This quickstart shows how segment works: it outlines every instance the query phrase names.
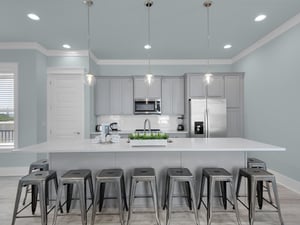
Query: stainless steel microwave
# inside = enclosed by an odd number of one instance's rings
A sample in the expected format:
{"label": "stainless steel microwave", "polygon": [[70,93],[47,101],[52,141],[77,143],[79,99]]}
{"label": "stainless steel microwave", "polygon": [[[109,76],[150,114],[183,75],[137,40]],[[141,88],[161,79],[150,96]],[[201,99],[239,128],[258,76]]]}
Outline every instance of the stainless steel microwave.
{"label": "stainless steel microwave", "polygon": [[161,100],[159,99],[135,99],[134,102],[134,114],[161,114]]}

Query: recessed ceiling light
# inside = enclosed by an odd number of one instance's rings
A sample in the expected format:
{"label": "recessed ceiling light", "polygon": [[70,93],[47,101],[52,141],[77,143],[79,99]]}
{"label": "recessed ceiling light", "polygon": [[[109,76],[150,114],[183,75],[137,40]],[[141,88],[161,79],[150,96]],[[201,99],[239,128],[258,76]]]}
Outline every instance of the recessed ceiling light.
{"label": "recessed ceiling light", "polygon": [[31,19],[31,20],[35,20],[36,21],[40,20],[40,17],[38,15],[31,13],[26,15],[28,16],[27,17]]}
{"label": "recessed ceiling light", "polygon": [[224,46],[224,49],[228,49],[232,48],[232,45],[228,44]]}
{"label": "recessed ceiling light", "polygon": [[143,47],[148,50],[149,49],[151,49],[151,45],[147,44]]}
{"label": "recessed ceiling light", "polygon": [[254,19],[255,22],[259,22],[265,20],[267,16],[263,14],[259,15]]}
{"label": "recessed ceiling light", "polygon": [[62,47],[66,49],[70,49],[72,47],[68,44],[63,44]]}

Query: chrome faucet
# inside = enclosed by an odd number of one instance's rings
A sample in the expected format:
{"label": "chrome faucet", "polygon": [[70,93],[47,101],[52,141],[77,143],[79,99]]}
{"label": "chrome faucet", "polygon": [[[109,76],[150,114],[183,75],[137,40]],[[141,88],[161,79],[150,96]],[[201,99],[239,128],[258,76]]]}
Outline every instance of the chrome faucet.
{"label": "chrome faucet", "polygon": [[148,121],[148,128],[150,133],[151,131],[151,123],[149,119],[145,119],[144,124],[144,134],[146,131],[146,125]]}

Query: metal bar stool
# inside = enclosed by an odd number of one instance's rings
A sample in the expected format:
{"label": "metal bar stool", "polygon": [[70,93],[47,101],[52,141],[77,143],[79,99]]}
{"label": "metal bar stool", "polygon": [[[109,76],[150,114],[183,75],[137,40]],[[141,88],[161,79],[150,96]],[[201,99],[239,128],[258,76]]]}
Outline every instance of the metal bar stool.
{"label": "metal bar stool", "polygon": [[[56,223],[58,211],[58,203],[61,199],[64,185],[67,185],[67,190],[66,201],[64,204],[66,203],[67,211],[68,214],[70,209],[71,203],[71,201],[76,199],[72,199],[73,187],[73,185],[77,185],[79,192],[79,198],[81,214],[82,225],[86,225],[87,223],[87,212],[93,203],[94,196],[92,180],[91,171],[86,169],[82,169],[80,170],[72,170],[68,171],[61,177],[58,188],[57,200],[55,210],[54,209],[53,225],[57,224]],[[90,192],[92,202],[90,206],[87,208],[87,198],[86,187],[87,189],[86,183],[88,180]]]}
{"label": "metal bar stool", "polygon": [[[96,213],[97,204],[99,203],[99,211],[103,210],[102,209],[104,199],[118,199],[119,204],[119,208],[120,222],[123,225],[124,223],[123,202],[126,209],[127,211],[128,209],[126,198],[125,183],[124,177],[124,173],[122,169],[105,169],[97,173],[95,180],[95,194],[92,215],[91,225],[95,225],[94,224]],[[104,197],[105,191],[105,184],[107,183],[111,183],[115,184],[116,189],[117,193],[117,197]]]}
{"label": "metal bar stool", "polygon": [[[186,168],[169,168],[167,171],[166,183],[165,192],[165,197],[163,209],[168,208],[167,210],[166,221],[166,225],[170,224],[172,209],[172,205],[174,188],[175,182],[182,182],[185,186],[187,194],[188,202],[190,209],[192,209],[193,207],[194,212],[195,224],[198,225],[200,224],[198,219],[198,215],[196,205],[194,186],[195,185],[194,178],[191,172]],[[185,196],[180,196],[183,197],[187,197]]]}
{"label": "metal bar stool", "polygon": [[[47,207],[49,199],[48,198],[49,182],[53,180],[55,187],[55,188],[57,192],[58,185],[57,180],[57,176],[55,171],[38,171],[30,173],[30,174],[23,177],[19,180],[14,209],[12,221],[12,225],[16,224],[15,223],[16,218],[20,218],[37,217],[35,216],[18,216],[19,212],[20,213],[31,204],[35,204],[33,202],[28,204],[24,207],[22,209],[18,210],[20,199],[22,191],[22,187],[30,185],[37,191],[36,195],[40,194],[39,195],[40,202],[41,224],[43,225],[47,225],[47,216],[54,207],[51,207],[48,211]],[[34,215],[35,214],[36,204],[32,210],[32,214]],[[57,201],[57,205],[60,209],[62,213],[62,209],[59,203]]]}
{"label": "metal bar stool", "polygon": [[[276,211],[278,213],[281,224],[281,225],[285,225],[284,224],[281,212],[278,194],[275,176],[267,171],[259,168],[243,168],[239,170],[238,180],[236,193],[237,199],[248,209],[249,215],[249,221],[250,225],[253,225],[255,217],[255,209],[256,201],[255,203],[256,195],[256,191],[257,183],[260,182],[267,182],[272,183],[272,187],[276,205],[272,204],[274,203],[269,203],[276,209],[275,213]],[[247,178],[248,192],[248,206],[242,202],[239,198],[239,191],[242,178],[243,177]]]}
{"label": "metal bar stool", "polygon": [[[266,170],[267,170],[267,167],[265,162],[256,158],[247,158],[247,168],[260,168]],[[257,197],[259,208],[262,209],[263,201],[263,188],[264,188],[263,184],[264,183],[259,181],[257,185]],[[266,182],[266,186],[265,187],[269,197],[269,203],[273,203],[270,189],[270,185],[269,182]]]}
{"label": "metal bar stool", "polygon": [[[135,194],[136,190],[136,186],[138,182],[146,182],[150,183],[151,190],[152,194],[153,206],[154,206],[155,214],[157,225],[160,225],[159,215],[158,200],[157,184],[156,179],[155,172],[153,168],[135,168],[131,177],[130,191],[129,200],[129,208],[127,224],[128,225],[130,224],[130,219],[133,212],[133,206],[135,197],[136,198]],[[148,197],[146,196],[138,196],[141,197]]]}
{"label": "metal bar stool", "polygon": [[[225,211],[227,208],[227,201],[234,207],[234,211],[236,215],[238,224],[241,225],[238,208],[237,200],[235,194],[233,176],[226,170],[222,168],[204,168],[202,174],[200,193],[198,208],[199,210],[202,202],[203,202],[203,204],[207,210],[207,224],[210,225],[212,221],[212,217],[213,209],[212,204],[215,188],[216,182],[219,182],[221,187],[221,196],[223,204]],[[203,193],[204,191],[205,181],[207,178],[207,206],[203,201],[203,197],[204,197]],[[227,189],[226,184],[229,183],[230,185],[230,191],[232,196],[233,204],[227,197]]]}
{"label": "metal bar stool", "polygon": [[[36,161],[30,164],[29,171],[28,175],[29,174],[36,170],[43,171],[48,171],[49,169],[49,163],[47,159],[42,159],[37,161]],[[25,195],[23,201],[23,205],[27,204],[26,203],[27,195],[29,192],[29,186],[26,186],[26,190]],[[36,196],[35,189],[32,193],[33,197],[35,197]]]}

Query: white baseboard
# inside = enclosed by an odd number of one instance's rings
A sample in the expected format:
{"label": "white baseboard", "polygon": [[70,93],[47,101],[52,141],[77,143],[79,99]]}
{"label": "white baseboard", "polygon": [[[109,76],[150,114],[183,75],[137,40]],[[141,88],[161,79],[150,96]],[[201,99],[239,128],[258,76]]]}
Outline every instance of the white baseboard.
{"label": "white baseboard", "polygon": [[28,174],[28,167],[0,167],[0,176],[23,176],[27,174]]}
{"label": "white baseboard", "polygon": [[298,193],[296,194],[300,194],[300,182],[282,174],[276,171],[269,169],[267,170],[274,174],[276,178],[276,182],[287,188],[292,191]]}

